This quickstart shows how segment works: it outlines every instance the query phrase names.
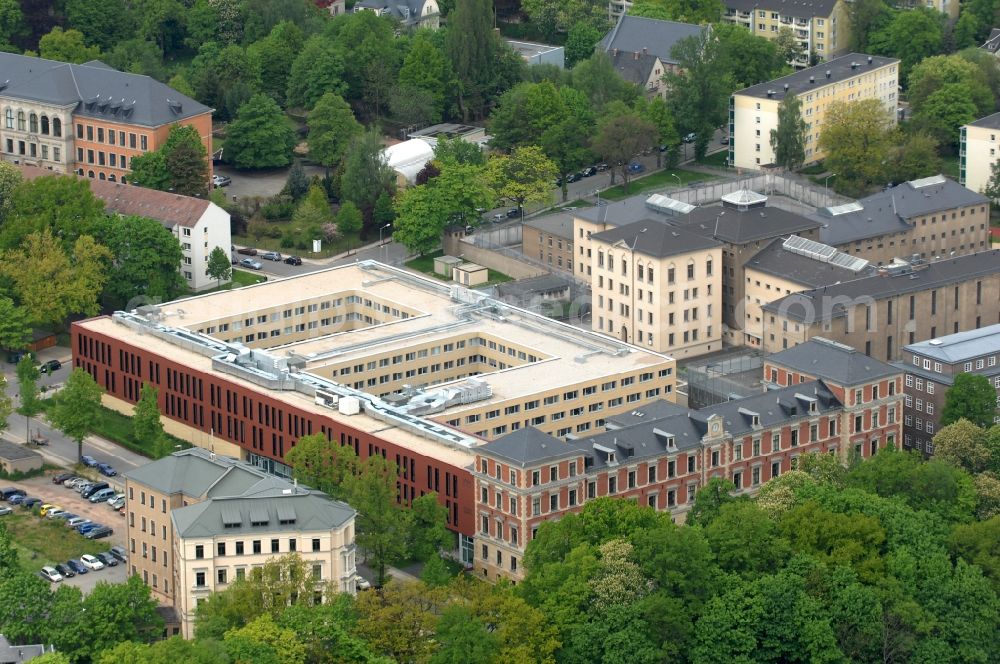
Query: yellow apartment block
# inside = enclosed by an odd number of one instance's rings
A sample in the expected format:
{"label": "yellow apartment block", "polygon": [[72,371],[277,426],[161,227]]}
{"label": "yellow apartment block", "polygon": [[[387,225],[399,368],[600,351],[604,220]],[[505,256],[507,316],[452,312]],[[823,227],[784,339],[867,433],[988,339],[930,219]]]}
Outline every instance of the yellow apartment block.
{"label": "yellow apartment block", "polygon": [[774,153],[770,144],[771,130],[777,128],[778,108],[781,101],[789,94],[796,94],[802,102],[802,117],[806,123],[805,160],[807,164],[821,160],[825,156],[818,148],[825,113],[832,101],[849,102],[868,99],[880,99],[895,123],[896,117],[899,60],[892,58],[851,53],[813,67],[767,82],[756,85],[734,93],[730,102],[730,163],[739,169],[757,169],[774,163]]}
{"label": "yellow apartment block", "polygon": [[796,2],[788,2],[781,0],[725,0],[724,20],[745,27],[756,35],[770,39],[776,39],[783,28],[791,30],[801,48],[801,56],[790,63],[797,67],[807,67],[812,53],[824,61],[839,56],[847,50],[850,39],[850,23],[848,13],[848,3],[844,0],[804,0]]}
{"label": "yellow apartment block", "polygon": [[996,113],[961,127],[960,139],[960,184],[976,192],[982,193],[991,177],[992,169],[998,157],[1000,130],[1000,113]]}

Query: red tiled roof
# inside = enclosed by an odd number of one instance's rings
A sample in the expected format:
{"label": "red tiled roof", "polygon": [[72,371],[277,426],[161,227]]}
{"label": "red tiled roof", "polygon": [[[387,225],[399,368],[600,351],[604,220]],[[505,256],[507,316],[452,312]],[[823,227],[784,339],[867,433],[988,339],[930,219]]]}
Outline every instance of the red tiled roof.
{"label": "red tiled roof", "polygon": [[[132,185],[87,178],[81,178],[87,180],[94,196],[103,201],[107,210],[118,214],[142,216],[159,221],[169,228],[176,226],[194,227],[207,209],[210,201]],[[52,171],[38,167],[18,165],[24,179],[29,180],[46,176],[61,175]],[[67,174],[73,177],[82,177],[75,174]]]}

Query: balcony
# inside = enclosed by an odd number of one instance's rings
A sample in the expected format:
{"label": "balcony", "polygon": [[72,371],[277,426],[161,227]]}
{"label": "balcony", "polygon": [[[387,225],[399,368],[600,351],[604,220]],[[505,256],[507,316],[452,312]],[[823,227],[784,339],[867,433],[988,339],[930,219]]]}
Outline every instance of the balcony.
{"label": "balcony", "polygon": [[810,22],[808,20],[802,19],[795,19],[794,24],[795,26],[808,28],[810,26]]}

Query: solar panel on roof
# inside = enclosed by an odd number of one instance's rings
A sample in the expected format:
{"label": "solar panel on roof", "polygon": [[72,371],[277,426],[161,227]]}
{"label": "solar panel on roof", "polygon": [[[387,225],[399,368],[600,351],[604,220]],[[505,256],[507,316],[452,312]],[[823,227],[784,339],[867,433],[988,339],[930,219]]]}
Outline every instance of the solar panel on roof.
{"label": "solar panel on roof", "polygon": [[824,211],[830,216],[837,216],[854,212],[858,212],[864,209],[862,204],[857,201],[837,206],[832,206],[824,208]]}

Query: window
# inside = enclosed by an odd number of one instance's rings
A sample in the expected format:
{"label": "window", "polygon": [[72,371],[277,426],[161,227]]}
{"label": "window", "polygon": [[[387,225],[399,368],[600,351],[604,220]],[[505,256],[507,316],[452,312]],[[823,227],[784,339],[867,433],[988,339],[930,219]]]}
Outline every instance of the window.
{"label": "window", "polygon": [[196,584],[195,582],[196,587],[202,588],[206,586],[206,574],[204,571],[196,572]]}
{"label": "window", "polygon": [[244,541],[235,541],[235,549],[236,555],[244,555]]}
{"label": "window", "polygon": [[320,539],[318,538],[313,538],[312,541],[312,552],[316,552],[320,551]]}
{"label": "window", "polygon": [[195,545],[195,559],[204,559],[204,545]]}
{"label": "window", "polygon": [[217,580],[219,584],[227,584],[227,570],[224,568],[217,570]]}
{"label": "window", "polygon": [[217,542],[217,556],[226,556],[226,542]]}
{"label": "window", "polygon": [[262,545],[261,540],[252,540],[252,552],[255,554],[260,554],[262,551]]}

